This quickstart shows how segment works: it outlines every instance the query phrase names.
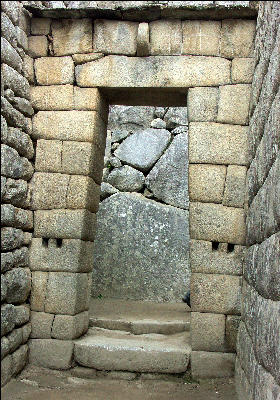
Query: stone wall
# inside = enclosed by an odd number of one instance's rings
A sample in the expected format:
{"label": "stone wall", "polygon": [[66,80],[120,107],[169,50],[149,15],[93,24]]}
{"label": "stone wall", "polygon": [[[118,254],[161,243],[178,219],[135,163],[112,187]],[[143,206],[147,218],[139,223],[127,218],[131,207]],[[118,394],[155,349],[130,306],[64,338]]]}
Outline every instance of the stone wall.
{"label": "stone wall", "polygon": [[244,267],[244,272],[242,292],[242,319],[238,335],[236,369],[236,383],[239,399],[262,400],[276,400],[280,398],[280,285],[279,277],[280,273],[280,178],[280,94],[279,90],[280,72],[280,2],[260,2],[255,45],[255,58],[256,64],[252,87],[252,92],[250,108],[249,151],[250,164],[247,181],[248,189],[247,238],[248,250]]}
{"label": "stone wall", "polygon": [[1,361],[1,385],[5,384],[12,376],[18,374],[28,361],[28,347],[27,342],[31,331],[29,297],[31,286],[31,276],[28,257],[33,227],[33,214],[29,207],[29,182],[33,174],[33,164],[34,150],[31,138],[31,118],[34,112],[30,102],[29,73],[31,59],[28,56],[28,35],[30,31],[30,15],[19,2],[1,1],[1,8]]}

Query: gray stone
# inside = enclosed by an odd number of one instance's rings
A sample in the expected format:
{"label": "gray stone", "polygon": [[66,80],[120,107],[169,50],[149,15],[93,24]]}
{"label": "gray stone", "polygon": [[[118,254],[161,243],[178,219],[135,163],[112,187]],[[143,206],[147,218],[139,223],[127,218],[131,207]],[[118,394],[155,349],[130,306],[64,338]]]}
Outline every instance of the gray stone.
{"label": "gray stone", "polygon": [[161,200],[170,205],[188,210],[189,205],[188,186],[188,142],[186,134],[180,134],[175,137],[172,143],[147,176],[146,180],[146,184],[149,190],[153,193],[156,198]]}
{"label": "gray stone", "polygon": [[8,88],[12,90],[15,94],[17,96],[22,97],[28,99],[30,98],[30,89],[29,84],[26,78],[24,77],[15,70],[6,64],[3,64],[1,67],[2,75],[3,73],[4,87],[5,89]]}
{"label": "gray stone", "polygon": [[22,328],[22,334],[23,340],[23,344],[27,342],[30,336],[31,332],[31,323],[27,323],[29,324],[25,324]]}
{"label": "gray stone", "polygon": [[100,199],[103,200],[110,196],[119,192],[120,191],[108,183],[106,182],[102,182],[101,185],[101,190]]}
{"label": "gray stone", "polygon": [[154,114],[156,118],[158,118],[162,119],[167,111],[169,109],[165,107],[156,107],[155,110]]}
{"label": "gray stone", "polygon": [[17,304],[23,303],[28,297],[31,289],[31,274],[28,268],[14,268],[13,270],[9,271],[5,275],[8,283],[7,296],[7,302]]}
{"label": "gray stone", "polygon": [[112,106],[110,109],[108,124],[108,128],[112,131],[112,142],[113,140],[114,130],[119,130],[129,132],[135,132],[143,129],[144,128],[149,128],[151,122],[154,118],[154,107],[146,106],[129,106],[131,107],[123,106]]}
{"label": "gray stone", "polygon": [[206,313],[192,312],[191,315],[191,346],[193,351],[225,352],[225,322],[226,320],[225,315],[221,314]]}
{"label": "gray stone", "polygon": [[3,97],[1,97],[1,112],[9,124],[11,126],[23,129],[25,131],[30,134],[30,125],[28,121],[29,121],[22,113],[17,110]]}
{"label": "gray stone", "polygon": [[17,45],[17,37],[16,30],[13,24],[10,19],[5,12],[1,12],[1,36],[5,38],[15,49]]}
{"label": "gray stone", "polygon": [[7,123],[4,117],[1,114],[1,142],[3,142],[5,143],[6,139],[7,141],[8,132],[8,128]]}
{"label": "gray stone", "polygon": [[161,129],[155,129],[149,128],[143,131],[137,132],[127,138],[123,141],[115,152],[115,155],[122,161],[142,171],[146,171],[149,170],[162,154],[166,148],[170,140],[171,135],[167,130]]}
{"label": "gray stone", "polygon": [[22,179],[29,180],[33,174],[34,169],[30,162],[24,157],[20,157],[16,150],[4,144],[1,144],[1,158],[2,174],[9,178],[16,178]]}
{"label": "gray stone", "polygon": [[22,230],[10,227],[3,227],[5,228],[1,228],[1,249],[5,251],[13,250],[14,249],[22,246],[24,238],[23,232]]}
{"label": "gray stone", "polygon": [[18,26],[16,26],[17,39],[18,45],[21,49],[23,49],[27,54],[28,50],[28,38],[25,32]]}
{"label": "gray stone", "polygon": [[12,147],[16,150],[17,150],[20,155],[25,157],[29,159],[33,158],[34,154],[33,144],[31,139],[29,138],[31,137],[19,129],[10,127],[8,131],[9,132],[6,139],[1,141],[4,143]]}
{"label": "gray stone", "polygon": [[52,331],[51,333],[53,338],[57,339],[66,340],[75,339],[79,337],[85,333],[88,329],[89,321],[89,317],[88,310],[84,312],[80,313],[73,316],[65,315],[57,315],[54,317],[54,321],[52,325]]}
{"label": "gray stone", "polygon": [[1,63],[4,63],[15,69],[16,71],[20,73],[22,71],[23,63],[20,56],[19,56],[17,52],[11,45],[4,37],[1,37]]}
{"label": "gray stone", "polygon": [[5,192],[3,196],[3,201],[9,202],[10,203],[16,206],[20,207],[24,205],[27,197],[28,187],[28,185],[26,181],[22,180],[15,180],[10,178],[6,179]]}
{"label": "gray stone", "polygon": [[1,303],[5,300],[7,293],[7,284],[5,276],[1,274]]}
{"label": "gray stone", "polygon": [[108,162],[109,166],[116,168],[118,168],[122,166],[122,164],[120,160],[116,157],[110,157]]}
{"label": "gray stone", "polygon": [[1,8],[8,16],[13,24],[16,25],[18,24],[20,9],[19,4],[16,3],[12,5],[10,1],[2,1],[1,4]]}
{"label": "gray stone", "polygon": [[122,167],[114,169],[109,175],[107,179],[107,182],[119,190],[125,192],[137,192],[141,190],[144,184],[145,178],[143,173],[129,166],[126,165]]}
{"label": "gray stone", "polygon": [[240,316],[232,315],[228,315],[226,318],[225,338],[227,350],[231,352],[236,352],[236,345],[238,330],[241,318]]}
{"label": "gray stone", "polygon": [[191,357],[192,373],[192,378],[199,378],[203,379],[207,378],[230,377],[234,376],[235,354],[231,354],[214,352],[192,351]]}
{"label": "gray stone", "polygon": [[22,343],[22,332],[21,328],[17,328],[19,329],[15,329],[8,335],[7,336],[8,341],[9,339],[9,343],[10,353],[14,352]]}
{"label": "gray stone", "polygon": [[16,351],[12,354],[13,368],[13,375],[16,375],[20,373],[28,362],[28,357],[29,353],[28,349],[28,345],[23,345]]}
{"label": "gray stone", "polygon": [[1,307],[1,337],[12,331],[15,325],[15,309],[14,305],[10,304],[6,304],[2,306]]}
{"label": "gray stone", "polygon": [[29,305],[25,304],[23,305],[21,305],[15,306],[15,322],[16,326],[20,326],[28,322],[30,318],[30,309]]}
{"label": "gray stone", "polygon": [[12,103],[17,110],[18,110],[24,115],[28,117],[32,117],[34,113],[34,110],[29,100],[19,97],[14,97],[14,100],[13,98]]}
{"label": "gray stone", "polygon": [[17,208],[10,204],[1,204],[1,225],[4,226],[9,226],[22,229],[28,230],[33,228],[33,215],[32,211],[28,210],[24,210],[19,208]]}
{"label": "gray stone", "polygon": [[112,196],[101,203],[98,215],[98,222],[97,235],[94,246],[93,296],[97,297],[100,293],[105,297],[127,298],[139,300],[172,301],[180,301],[189,286],[188,237],[188,212],[170,206],[166,206],[147,199],[143,196],[138,194],[119,193]]}
{"label": "gray stone", "polygon": [[29,255],[27,247],[22,247],[22,248],[14,250],[15,251],[3,253],[1,256],[1,272],[4,273],[10,270],[14,267],[20,267],[18,266],[24,267],[28,266],[28,255]]}
{"label": "gray stone", "polygon": [[2,337],[1,338],[1,360],[6,357],[7,354],[9,354],[9,340],[4,336]]}
{"label": "gray stone", "polygon": [[52,339],[32,339],[29,343],[30,352],[29,359],[30,364],[41,366],[46,368],[55,369],[68,369],[72,366],[73,343],[72,341],[64,341]]}
{"label": "gray stone", "polygon": [[5,385],[11,378],[12,376],[12,370],[13,366],[12,363],[12,359],[11,355],[6,356],[1,362],[1,387]]}
{"label": "gray stone", "polygon": [[165,115],[164,116],[164,120],[166,123],[167,129],[173,129],[181,125],[188,125],[187,107],[169,107],[169,108]]}
{"label": "gray stone", "polygon": [[51,337],[51,333],[54,319],[54,315],[48,313],[31,311],[31,338],[48,339],[52,338]]}
{"label": "gray stone", "polygon": [[[112,131],[112,137],[111,139],[112,143],[119,142],[125,139],[129,136],[130,132],[126,130],[122,129],[116,129]],[[110,119],[110,116],[109,117]]]}
{"label": "gray stone", "polygon": [[151,123],[151,128],[166,129],[166,122],[163,120],[159,118],[154,119]]}
{"label": "gray stone", "polygon": [[182,134],[186,134],[188,131],[188,126],[178,126],[171,131],[172,135]]}

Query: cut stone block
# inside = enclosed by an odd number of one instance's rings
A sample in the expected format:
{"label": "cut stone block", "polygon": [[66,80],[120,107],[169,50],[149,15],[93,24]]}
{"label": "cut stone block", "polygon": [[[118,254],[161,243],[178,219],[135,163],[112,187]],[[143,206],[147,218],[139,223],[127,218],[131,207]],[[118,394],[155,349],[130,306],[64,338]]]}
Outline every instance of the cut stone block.
{"label": "cut stone block", "polygon": [[193,351],[197,350],[204,351],[223,352],[225,349],[225,323],[226,319],[225,315],[219,314],[205,313],[191,312],[191,346]]}
{"label": "cut stone block", "polygon": [[231,207],[244,207],[244,202],[246,191],[246,179],[247,169],[245,166],[241,166],[229,165],[227,169],[227,173],[223,201],[223,205]]}
{"label": "cut stone block", "polygon": [[99,115],[96,111],[40,111],[33,117],[33,137],[37,139],[52,139],[67,140],[91,142],[97,144],[101,149],[105,148],[106,134],[106,128],[104,123]]}
{"label": "cut stone block", "polygon": [[28,49],[29,55],[33,58],[46,57],[48,54],[48,44],[47,37],[45,36],[29,36],[28,39]]}
{"label": "cut stone block", "polygon": [[73,54],[72,57],[74,61],[75,64],[81,64],[97,60],[105,56],[104,55],[103,53],[88,53],[86,54]]}
{"label": "cut stone block", "polygon": [[92,178],[84,176],[73,175],[70,177],[69,184],[67,194],[66,204],[68,209],[86,209],[92,212],[97,212],[99,204],[100,196],[100,186],[97,185]]}
{"label": "cut stone block", "polygon": [[147,56],[150,54],[150,50],[149,35],[150,37],[149,28],[149,24],[145,22],[141,22],[138,26],[137,37],[137,56]]}
{"label": "cut stone block", "polygon": [[245,213],[243,209],[223,206],[219,204],[206,203],[190,202],[190,234],[192,239],[196,239],[203,240],[223,242],[244,245],[246,238]]}
{"label": "cut stone block", "polygon": [[36,311],[44,311],[46,292],[47,285],[48,279],[48,274],[47,272],[43,272],[35,271],[37,272],[32,272],[32,282],[31,299],[30,304],[31,310]]}
{"label": "cut stone block", "polygon": [[[243,266],[245,253],[245,247],[237,245],[234,246],[234,250],[232,252],[228,252],[228,244],[224,243],[220,243],[219,248],[216,250],[212,248],[212,242],[208,241],[200,240],[193,240],[193,238],[190,242],[190,260],[191,268],[192,272],[196,272],[220,274],[237,275],[242,275]],[[220,247],[224,247],[221,250]]]}
{"label": "cut stone block", "polygon": [[84,19],[69,19],[53,20],[52,25],[53,44],[54,54],[57,56],[79,53],[85,53],[92,52],[92,19],[82,18]]}
{"label": "cut stone block", "polygon": [[251,85],[243,84],[237,84],[235,85],[231,85],[221,86],[219,89],[219,100],[217,122],[230,123],[228,124],[248,125],[250,95],[251,91]]}
{"label": "cut stone block", "polygon": [[230,83],[230,61],[217,57],[168,56],[135,57],[117,56],[110,55],[90,63],[76,66],[75,71],[78,86],[85,87],[129,88],[184,88],[198,86],[216,86]]}
{"label": "cut stone block", "polygon": [[86,310],[89,294],[88,281],[88,277],[86,273],[77,273],[55,272],[50,272],[47,285],[47,292],[45,302],[45,312],[50,313],[59,314],[74,315]]}
{"label": "cut stone block", "polygon": [[188,106],[188,118],[190,122],[209,121],[216,121],[218,105],[218,99],[219,93],[218,88],[202,87],[197,87],[195,88],[190,88],[188,91],[188,100],[187,98]]}
{"label": "cut stone block", "polygon": [[83,272],[89,272],[92,270],[93,262],[93,243],[74,239],[63,239],[60,247],[55,239],[48,239],[48,247],[41,238],[33,238],[30,248],[30,269],[34,271]]}
{"label": "cut stone block", "polygon": [[196,351],[192,351],[191,357],[192,375],[193,378],[199,378],[203,379],[208,378],[213,378],[230,377],[234,376],[235,354],[224,353],[212,352]]}
{"label": "cut stone block", "polygon": [[34,216],[34,236],[37,237],[53,238],[78,239],[93,241],[95,236],[96,220],[96,215],[86,210],[49,210],[35,211]]}
{"label": "cut stone block", "polygon": [[194,123],[190,123],[189,132],[189,162],[194,163],[227,164],[247,165],[248,161],[248,127],[213,123]]}
{"label": "cut stone block", "polygon": [[85,311],[74,316],[64,315],[55,315],[54,320],[52,327],[52,337],[56,339],[65,340],[69,340],[78,338],[88,330],[89,318],[88,311]]}
{"label": "cut stone block", "polygon": [[238,330],[241,318],[240,316],[228,315],[226,318],[226,326],[225,335],[226,345],[227,349],[231,352],[236,352],[236,345]]}
{"label": "cut stone block", "polygon": [[221,38],[221,56],[226,58],[243,57],[253,57],[254,43],[256,25],[256,21],[252,20],[231,19],[222,21]]}
{"label": "cut stone block", "polygon": [[105,54],[113,54],[132,55],[136,55],[136,42],[138,27],[138,22],[127,21],[101,20],[94,20],[94,39],[93,37],[94,51],[97,52],[101,52]]}
{"label": "cut stone block", "polygon": [[49,18],[32,18],[31,21],[31,31],[32,35],[48,35],[50,32],[51,19]]}
{"label": "cut stone block", "polygon": [[31,333],[31,338],[47,339],[51,338],[51,334],[52,326],[54,318],[54,316],[55,315],[42,312],[36,312],[32,311],[31,314],[31,324],[32,328]]}
{"label": "cut stone block", "polygon": [[62,370],[71,368],[72,364],[73,347],[74,345],[72,341],[64,341],[52,339],[31,339],[29,342],[29,360],[30,364],[52,369],[62,369]]}
{"label": "cut stone block", "polygon": [[12,371],[13,375],[16,375],[20,373],[24,368],[28,362],[28,358],[29,352],[28,345],[24,345],[22,346],[12,354]]}
{"label": "cut stone block", "polygon": [[182,22],[183,39],[182,54],[201,55],[212,55],[216,56],[219,55],[220,47],[220,41],[221,21],[197,21],[189,20]]}
{"label": "cut stone block", "polygon": [[73,84],[74,80],[74,64],[71,56],[66,57],[43,57],[35,60],[34,65],[37,83],[39,85],[54,85],[69,84]]}
{"label": "cut stone block", "polygon": [[246,58],[240,57],[242,58],[234,58],[232,61],[232,82],[240,84],[241,83],[246,83],[244,84],[252,83],[254,72],[255,66],[255,62],[254,58]]}
{"label": "cut stone block", "polygon": [[108,116],[108,105],[104,98],[100,92],[97,88],[82,88],[75,86],[74,89],[74,108],[77,110],[82,110],[97,111],[106,123],[107,122]]}
{"label": "cut stone block", "polygon": [[149,23],[150,35],[150,55],[176,55],[181,54],[182,42],[182,33],[181,20],[171,19],[173,20],[160,19],[162,20],[153,21]]}
{"label": "cut stone block", "polygon": [[241,278],[237,276],[221,275],[207,274],[195,273],[191,275],[191,299],[192,311],[204,312],[235,315],[240,314],[241,304]]}
{"label": "cut stone block", "polygon": [[41,172],[63,172],[62,167],[62,141],[54,140],[49,140],[39,139],[38,141],[37,139],[36,153],[35,166],[35,170]]}
{"label": "cut stone block", "polygon": [[227,170],[226,166],[217,165],[201,164],[189,164],[189,195],[191,201],[207,202],[218,203],[222,203],[224,190],[225,180]]}
{"label": "cut stone block", "polygon": [[73,85],[58,85],[54,86],[48,85],[50,86],[37,86],[31,87],[31,98],[32,106],[37,110],[71,110],[74,108],[73,95]]}

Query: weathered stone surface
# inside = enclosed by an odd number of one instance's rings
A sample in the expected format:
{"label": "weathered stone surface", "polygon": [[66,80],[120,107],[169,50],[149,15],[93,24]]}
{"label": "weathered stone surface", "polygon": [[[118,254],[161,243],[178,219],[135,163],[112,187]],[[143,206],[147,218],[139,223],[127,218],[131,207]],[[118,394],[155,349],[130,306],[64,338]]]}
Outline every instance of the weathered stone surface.
{"label": "weathered stone surface", "polygon": [[1,6],[1,10],[3,11],[7,14],[14,25],[17,25],[19,20],[19,4],[12,4],[8,1],[2,1]]}
{"label": "weathered stone surface", "polygon": [[27,196],[28,189],[28,185],[26,181],[20,179],[16,180],[9,178],[6,181],[5,188],[5,192],[3,196],[3,201],[8,202],[14,205],[19,207],[23,206],[26,200]]}
{"label": "weathered stone surface", "polygon": [[238,244],[245,244],[245,215],[244,210],[240,208],[226,207],[219,204],[191,202],[190,205],[190,230],[191,238],[194,239],[223,242]]}
{"label": "weathered stone surface", "polygon": [[3,227],[5,228],[1,228],[1,248],[3,251],[7,251],[15,249],[22,246],[24,239],[23,231],[22,230],[10,227]]}
{"label": "weathered stone surface", "polygon": [[97,235],[95,243],[94,256],[93,287],[92,292],[95,298],[100,294],[106,297],[108,295],[118,298],[124,296],[131,299],[139,299],[162,301],[179,301],[188,288],[189,277],[188,260],[188,212],[169,206],[164,206],[137,194],[128,194],[120,193],[112,196],[102,202],[99,209]]}
{"label": "weathered stone surface", "polygon": [[141,190],[143,186],[145,179],[144,174],[129,166],[124,166],[119,168],[114,169],[109,175],[107,179],[107,182],[116,188],[121,191],[128,192],[136,192]]}
{"label": "weathered stone surface", "polygon": [[9,345],[10,353],[14,352],[22,343],[22,332],[21,328],[17,329],[14,329],[7,337],[7,338],[9,341]]}
{"label": "weathered stone surface", "polygon": [[8,41],[3,37],[1,37],[1,63],[4,63],[16,70],[19,74],[22,70],[23,64],[20,56],[19,56],[17,52]]}
{"label": "weathered stone surface", "polygon": [[106,182],[102,182],[101,185],[101,190],[100,199],[103,200],[108,197],[119,192],[120,191],[108,183]]}
{"label": "weathered stone surface", "polygon": [[29,343],[29,360],[30,364],[37,365],[47,368],[56,369],[62,369],[62,370],[71,368],[72,361],[73,345],[73,341],[64,341],[52,339],[32,339]]}
{"label": "weathered stone surface", "polygon": [[209,378],[226,377],[230,377],[234,375],[235,354],[223,353],[212,352],[196,351],[192,351],[191,357],[192,373],[192,378]]}
{"label": "weathered stone surface", "polygon": [[248,142],[247,136],[248,128],[246,127],[212,123],[190,123],[189,132],[189,162],[192,163],[228,164],[247,165],[248,161],[248,150],[247,152]]}
{"label": "weathered stone surface", "polygon": [[232,59],[232,82],[235,83],[245,83],[247,84],[252,82],[254,73],[255,61],[253,58],[246,58],[241,57],[237,58]]}
{"label": "weathered stone surface", "polygon": [[31,31],[32,35],[48,35],[50,32],[51,19],[49,18],[34,18],[34,16],[31,20]]}
{"label": "weathered stone surface", "polygon": [[219,122],[227,123],[232,124],[244,125],[248,124],[249,103],[250,99],[251,85],[243,84],[238,84],[234,85],[226,85],[219,88],[219,100],[217,120]]}
{"label": "weathered stone surface", "polygon": [[122,164],[120,160],[116,157],[110,157],[108,161],[107,165],[109,165],[109,167],[119,168],[122,167]]}
{"label": "weathered stone surface", "polygon": [[164,19],[160,20],[154,21],[149,24],[150,32],[150,55],[174,55],[181,54],[182,42],[182,33],[181,20],[171,19],[169,20]]}
{"label": "weathered stone surface", "polygon": [[7,282],[5,276],[1,274],[1,303],[4,302],[5,299],[7,294]]}
{"label": "weathered stone surface", "polygon": [[74,239],[63,239],[60,248],[55,239],[49,239],[47,247],[41,238],[33,238],[30,249],[30,269],[34,271],[36,270],[43,271],[75,272],[89,272],[92,270],[93,254],[93,243]]}
{"label": "weathered stone surface", "polygon": [[233,252],[227,252],[227,243],[220,243],[218,250],[212,250],[212,244],[210,241],[194,240],[192,239],[190,242],[190,260],[191,268],[192,272],[196,272],[207,273],[237,275],[242,275],[244,255],[245,253],[245,247],[241,246],[235,246]]}
{"label": "weathered stone surface", "polygon": [[188,145],[187,136],[184,134],[180,134],[175,137],[173,141],[164,154],[155,165],[146,178],[146,184],[149,190],[153,193],[155,197],[170,205],[188,210],[189,203],[188,192]]}
{"label": "weathered stone surface", "polygon": [[149,29],[149,24],[145,22],[141,22],[138,26],[137,37],[137,56],[148,56],[150,52],[150,48],[149,37],[150,36]]}
{"label": "weathered stone surface", "polygon": [[72,209],[86,209],[92,212],[97,212],[99,204],[100,196],[100,186],[97,185],[91,177],[72,175],[70,178],[67,195],[66,201],[67,205],[67,208]]}
{"label": "weathered stone surface", "polygon": [[53,43],[54,54],[57,56],[79,53],[85,53],[92,52],[92,19],[82,18],[84,19],[67,19],[57,20],[53,21],[52,25]]}
{"label": "weathered stone surface", "polygon": [[52,327],[52,337],[56,339],[64,340],[68,340],[75,339],[79,337],[86,332],[88,328],[89,318],[88,311],[86,311],[73,316],[65,315],[55,315],[54,320]]}
{"label": "weathered stone surface", "polygon": [[237,276],[193,273],[191,277],[191,299],[192,311],[228,314],[240,314],[241,288],[241,278]]}
{"label": "weathered stone surface", "polygon": [[4,144],[1,144],[1,165],[2,169],[1,173],[8,178],[19,178],[29,180],[33,174],[33,167],[31,163],[24,157],[20,157],[16,150]]}
{"label": "weathered stone surface", "polygon": [[224,190],[226,173],[226,166],[217,165],[201,164],[189,164],[189,190],[190,200],[193,201],[205,202],[220,203],[222,202]]}
{"label": "weathered stone surface", "polygon": [[59,85],[53,86],[37,86],[31,87],[31,99],[34,109],[39,110],[71,110],[74,108],[73,87],[72,85]]}
{"label": "weathered stone surface", "polygon": [[7,272],[5,275],[7,282],[7,293],[6,300],[8,303],[19,304],[25,302],[29,295],[31,288],[31,276],[30,272],[28,268],[15,268],[12,270]]}
{"label": "weathered stone surface", "polygon": [[32,272],[32,289],[31,293],[30,302],[31,310],[36,311],[44,311],[46,292],[48,278],[48,274],[49,273],[36,271],[37,272]]}
{"label": "weathered stone surface", "polygon": [[28,51],[28,38],[25,32],[18,26],[16,26],[16,30],[18,46],[26,52]]}
{"label": "weathered stone surface", "polygon": [[13,370],[13,375],[16,375],[20,373],[28,362],[28,356],[29,354],[28,349],[28,345],[23,345],[16,351],[11,355],[12,357],[13,367],[12,372]]}
{"label": "weathered stone surface", "polygon": [[75,64],[81,64],[97,60],[105,56],[104,55],[103,53],[88,53],[86,54],[73,54],[72,57],[74,61]]}
{"label": "weathered stone surface", "polygon": [[29,99],[30,95],[29,90],[29,84],[26,78],[25,78],[19,73],[8,65],[6,64],[2,64],[1,67],[1,72],[4,86],[5,90],[7,88],[12,90],[16,96],[22,97],[28,99]]}
{"label": "weathered stone surface", "polygon": [[231,207],[244,207],[244,202],[246,191],[246,181],[247,169],[245,166],[241,166],[229,165],[227,169],[227,173],[226,177],[224,194],[223,199],[223,205]]}
{"label": "weathered stone surface", "polygon": [[145,88],[149,87],[154,88],[183,88],[197,86],[216,86],[230,83],[230,61],[222,58],[214,57],[171,56],[141,57],[136,57],[116,56],[110,55],[93,62],[76,66],[76,77],[78,86],[86,87],[131,88]]}
{"label": "weathered stone surface", "polygon": [[238,357],[236,357],[235,368],[235,387],[238,398],[238,399],[243,400],[253,400],[253,391],[247,378],[242,367],[241,366]]}
{"label": "weathered stone surface", "polygon": [[30,309],[29,305],[25,304],[21,305],[15,306],[15,322],[16,326],[20,326],[28,322],[29,322],[30,316]]}
{"label": "weathered stone surface", "polygon": [[8,16],[5,12],[1,12],[1,36],[4,37],[15,49],[17,46],[17,38],[16,31],[15,27]]}
{"label": "weathered stone surface", "polygon": [[143,131],[137,132],[125,139],[120,145],[115,152],[115,155],[122,161],[142,171],[146,171],[151,168],[161,155],[166,148],[169,142],[171,137],[170,133],[166,130],[160,129],[155,129],[149,128]]}
{"label": "weathered stone surface", "polygon": [[225,348],[225,323],[226,319],[224,315],[220,314],[203,313],[193,312],[191,314],[191,342],[192,350],[223,352]]}
{"label": "weathered stone surface", "polygon": [[136,48],[137,44],[136,42],[138,27],[138,23],[136,22],[123,21],[105,20],[98,20],[98,19],[94,21],[94,35],[93,39],[94,49],[95,52],[101,52],[105,54],[113,54],[132,55],[136,55]]}
{"label": "weathered stone surface", "polygon": [[34,85],[35,81],[34,62],[33,58],[32,58],[27,55],[25,55],[23,62],[23,76],[27,79],[30,84]]}
{"label": "weathered stone surface", "polygon": [[82,88],[75,86],[74,89],[74,108],[77,110],[92,110],[97,111],[106,123],[108,119],[108,105],[106,101],[100,92],[97,88]]}
{"label": "weathered stone surface", "polygon": [[14,267],[20,267],[18,266],[24,267],[28,266],[28,250],[26,247],[22,247],[22,248],[14,250],[15,251],[3,253],[1,256],[1,272],[4,273],[9,270],[10,270]]}
{"label": "weathered stone surface", "polygon": [[34,155],[34,152],[32,140],[29,138],[31,137],[19,129],[11,127],[10,127],[8,131],[8,134],[6,139],[1,141],[11,147],[13,147],[20,155],[29,159],[32,159]]}
{"label": "weathered stone surface", "polygon": [[188,124],[187,107],[169,107],[167,111],[164,116],[164,120],[166,123],[167,129],[173,129],[178,126],[185,125],[187,126]]}
{"label": "weathered stone surface", "polygon": [[47,57],[48,53],[48,41],[46,36],[29,36],[28,40],[28,44],[29,54],[32,58]]}
{"label": "weathered stone surface", "polygon": [[62,148],[63,142],[58,140],[50,140],[38,139],[36,148],[35,171],[45,172],[65,172],[62,168]]}
{"label": "weathered stone surface", "polygon": [[22,113],[17,110],[3,97],[1,97],[1,112],[10,126],[18,128],[22,128],[24,130],[28,133],[32,132],[31,131],[30,129],[29,120]]}
{"label": "weathered stone surface", "polygon": [[74,64],[72,59],[69,55],[68,57],[43,57],[35,60],[34,65],[37,83],[39,85],[48,85],[69,84],[73,84],[74,80]]}
{"label": "weathered stone surface", "polygon": [[54,316],[55,315],[42,312],[36,312],[32,311],[31,314],[31,324],[32,328],[31,333],[31,338],[47,339],[51,338],[51,334],[52,326],[54,318]]}
{"label": "weathered stone surface", "polygon": [[1,305],[1,337],[12,331],[15,325],[15,309],[14,305],[10,304]]}
{"label": "weathered stone surface", "polygon": [[[125,138],[123,135],[129,136],[127,135],[130,133],[142,130],[145,128],[149,128],[151,122],[154,118],[154,107],[146,106],[110,106],[110,111],[108,123],[108,129],[112,131],[112,142],[119,141]],[[118,133],[114,131],[125,132],[122,134]]]}
{"label": "weathered stone surface", "polygon": [[86,210],[50,210],[34,211],[34,236],[37,237],[57,238],[74,239],[80,239],[93,241],[95,236],[96,219],[96,215]]}
{"label": "weathered stone surface", "polygon": [[221,36],[221,56],[229,58],[240,57],[253,57],[254,42],[256,23],[254,20],[231,19],[222,21]]}
{"label": "weathered stone surface", "polygon": [[188,91],[188,118],[190,122],[209,121],[216,121],[218,105],[218,97],[219,93],[217,88],[203,87],[198,87],[194,88],[190,88]]}
{"label": "weathered stone surface", "polygon": [[236,352],[236,345],[238,330],[241,318],[240,316],[230,315],[229,314],[226,318],[226,325],[225,334],[226,348],[231,352]]}
{"label": "weathered stone surface", "polygon": [[220,49],[220,41],[221,21],[194,21],[190,20],[188,21],[183,21],[182,24],[183,39],[182,54],[203,55],[212,55],[216,56],[219,55]]}
{"label": "weathered stone surface", "polygon": [[263,297],[276,301],[280,301],[280,285],[279,281],[280,267],[279,261],[280,257],[280,234],[276,233],[260,244],[257,244],[249,248],[246,256],[246,266],[244,269],[244,275],[246,279]]}
{"label": "weathered stone surface", "polygon": [[34,113],[34,111],[29,101],[23,98],[19,97],[13,97],[11,100],[12,105],[24,115],[27,117],[32,117]]}
{"label": "weathered stone surface", "polygon": [[82,273],[50,272],[48,277],[46,298],[45,301],[45,312],[49,313],[60,314],[73,315],[86,310],[89,295],[88,280],[88,274]]}
{"label": "weathered stone surface", "polygon": [[4,336],[2,337],[1,338],[1,362],[9,353],[9,340]]}
{"label": "weathered stone surface", "polygon": [[4,226],[9,226],[22,229],[31,230],[33,227],[33,216],[32,211],[28,210],[24,210],[19,208],[17,208],[10,204],[1,204],[1,225]]}
{"label": "weathered stone surface", "polygon": [[166,129],[166,122],[163,120],[159,118],[154,119],[151,123],[151,128]]}
{"label": "weathered stone surface", "polygon": [[6,356],[1,362],[1,387],[3,386],[11,379],[12,375],[12,359],[11,355]]}

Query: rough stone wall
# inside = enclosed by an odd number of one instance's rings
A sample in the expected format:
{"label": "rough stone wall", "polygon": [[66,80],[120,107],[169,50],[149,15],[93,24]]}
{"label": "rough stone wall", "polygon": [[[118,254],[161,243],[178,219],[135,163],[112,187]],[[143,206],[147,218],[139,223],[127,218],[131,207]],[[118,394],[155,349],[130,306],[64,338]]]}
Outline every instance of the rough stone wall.
{"label": "rough stone wall", "polygon": [[247,242],[249,247],[244,268],[242,295],[242,319],[238,335],[236,369],[236,383],[239,399],[262,400],[276,400],[280,398],[280,259],[280,154],[279,150],[280,142],[280,94],[279,90],[280,72],[280,3],[275,1],[260,2],[255,45],[255,58],[256,64],[252,87],[252,93],[250,109],[249,146],[250,165],[247,182],[248,187]]}
{"label": "rough stone wall", "polygon": [[1,1],[1,8],[1,361],[1,385],[5,384],[12,376],[18,374],[24,367],[28,359],[28,347],[27,342],[31,331],[29,297],[31,286],[31,276],[28,257],[33,227],[33,214],[29,207],[29,182],[33,174],[33,162],[34,150],[31,138],[31,118],[34,112],[30,102],[29,80],[26,72],[29,68],[28,45],[28,35],[30,31],[30,15],[19,2]]}

